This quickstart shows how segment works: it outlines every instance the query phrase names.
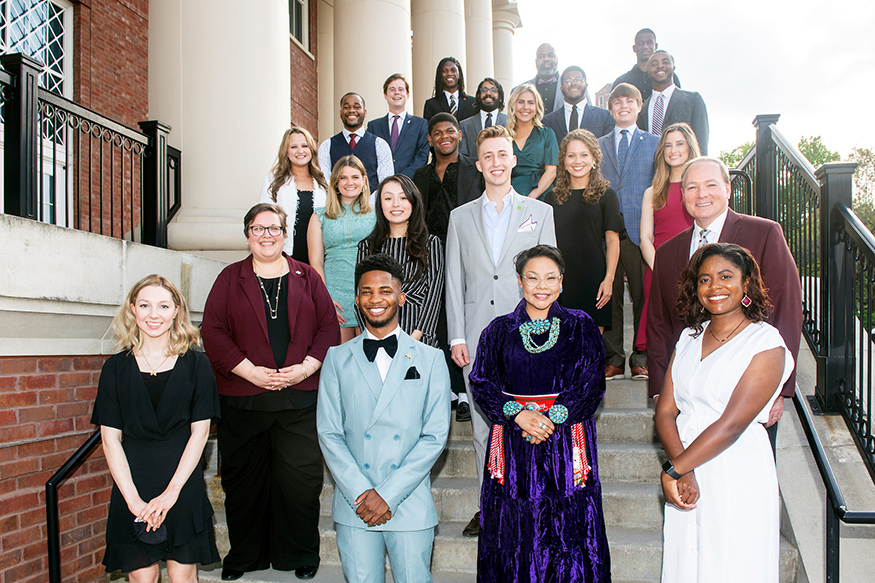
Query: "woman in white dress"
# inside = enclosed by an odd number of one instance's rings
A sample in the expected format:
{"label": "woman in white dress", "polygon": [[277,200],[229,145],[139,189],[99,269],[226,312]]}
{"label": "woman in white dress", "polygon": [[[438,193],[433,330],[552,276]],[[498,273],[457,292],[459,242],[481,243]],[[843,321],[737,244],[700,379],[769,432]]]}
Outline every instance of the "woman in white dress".
{"label": "woman in white dress", "polygon": [[761,280],[759,268],[747,250],[733,244],[717,243],[699,248],[681,277],[678,307],[687,328],[680,336],[656,409],[656,427],[668,458],[661,476],[665,503],[663,583],[714,583],[718,582],[777,583],[779,576],[779,502],[776,470],[770,443],[762,423],[768,420],[769,406],[793,369],[793,360],[777,330],[765,322],[771,306]]}

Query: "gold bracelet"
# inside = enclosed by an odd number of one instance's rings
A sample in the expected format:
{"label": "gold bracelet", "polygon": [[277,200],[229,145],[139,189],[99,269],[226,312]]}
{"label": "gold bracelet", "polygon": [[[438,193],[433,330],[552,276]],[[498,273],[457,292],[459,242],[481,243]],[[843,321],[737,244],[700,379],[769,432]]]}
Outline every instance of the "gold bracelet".
{"label": "gold bracelet", "polygon": [[304,367],[305,361],[302,361],[301,365],[304,379],[307,379],[309,375],[307,373],[305,366]]}

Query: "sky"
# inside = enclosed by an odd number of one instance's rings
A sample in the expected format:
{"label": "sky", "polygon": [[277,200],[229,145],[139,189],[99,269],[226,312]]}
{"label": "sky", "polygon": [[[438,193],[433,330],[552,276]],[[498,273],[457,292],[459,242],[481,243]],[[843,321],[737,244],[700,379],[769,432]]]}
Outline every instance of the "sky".
{"label": "sky", "polygon": [[[752,121],[757,114],[781,114],[777,127],[793,145],[803,136],[821,136],[824,144],[846,158],[853,146],[875,147],[875,118],[872,114],[872,97],[875,93],[875,3],[870,0],[834,0],[814,2],[810,0],[734,0],[720,3],[709,0],[670,0],[661,3],[632,0],[585,2],[581,0],[517,0],[523,26],[514,32],[514,83],[535,77],[534,57],[541,42],[551,42],[558,53],[560,73],[566,66],[579,65],[586,71],[591,94],[629,70],[636,61],[632,48],[635,33],[643,27],[654,29],[659,47],[672,53],[683,89],[700,92],[707,106],[710,125],[709,151],[715,155],[756,138]],[[860,118],[846,116],[852,112],[862,113]]]}

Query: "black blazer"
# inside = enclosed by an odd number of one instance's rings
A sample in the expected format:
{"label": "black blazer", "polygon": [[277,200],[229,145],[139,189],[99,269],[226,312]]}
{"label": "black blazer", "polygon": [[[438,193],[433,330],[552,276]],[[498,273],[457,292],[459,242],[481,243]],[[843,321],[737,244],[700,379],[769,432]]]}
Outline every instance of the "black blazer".
{"label": "black blazer", "polygon": [[[442,89],[437,96],[430,98],[425,102],[423,112],[423,117],[427,122],[436,114],[442,112],[450,113],[449,103],[446,98],[446,95]],[[459,122],[472,116],[476,113],[475,104],[475,98],[467,95],[462,97],[460,93],[458,108],[455,116]]]}
{"label": "black blazer", "polygon": [[[702,156],[708,154],[709,125],[706,107],[703,99],[698,92],[687,91],[679,89],[675,89],[668,104],[663,123],[663,129],[674,123],[685,122],[689,124],[696,136]],[[651,97],[643,103],[642,110],[637,120],[637,127],[643,131],[649,132],[649,118],[648,114]]]}
{"label": "black blazer", "polygon": [[[593,133],[596,138],[599,138],[610,133],[614,130],[615,123],[609,111],[608,110],[585,103],[582,113],[579,118],[579,129],[585,129]],[[558,144],[562,141],[568,132],[565,119],[565,109],[564,102],[562,106],[545,116],[542,120],[543,125],[553,130]]]}

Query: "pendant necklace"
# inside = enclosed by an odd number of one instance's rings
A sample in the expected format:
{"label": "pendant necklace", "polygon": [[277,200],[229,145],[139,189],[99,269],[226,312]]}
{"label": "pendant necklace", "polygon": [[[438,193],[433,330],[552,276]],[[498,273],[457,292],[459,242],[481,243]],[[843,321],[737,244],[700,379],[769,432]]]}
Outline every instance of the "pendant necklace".
{"label": "pendant necklace", "polygon": [[149,371],[150,376],[157,376],[157,369],[161,367],[168,359],[171,355],[167,355],[161,363],[159,363],[158,367],[153,367],[146,357],[142,350],[140,355],[143,359],[150,370]]}
{"label": "pendant necklace", "polygon": [[712,330],[712,326],[710,324],[708,327],[709,332],[713,338],[722,344],[726,342],[740,327],[746,320],[744,317],[735,328],[724,338],[722,340],[717,337]]}
{"label": "pendant necklace", "polygon": [[280,292],[281,288],[282,276],[279,277],[276,298],[276,305],[273,307],[271,306],[269,296],[263,284],[262,278],[256,273],[257,280],[264,295],[267,306],[269,310],[271,319],[275,320],[277,319],[279,302]]}
{"label": "pendant necklace", "polygon": [[[537,354],[545,351],[553,347],[557,342],[560,329],[560,320],[557,316],[550,321],[543,319],[532,320],[521,325],[519,329],[524,347],[530,353]],[[532,339],[532,334],[543,334],[549,330],[549,335],[547,340],[542,346],[537,346]]]}

